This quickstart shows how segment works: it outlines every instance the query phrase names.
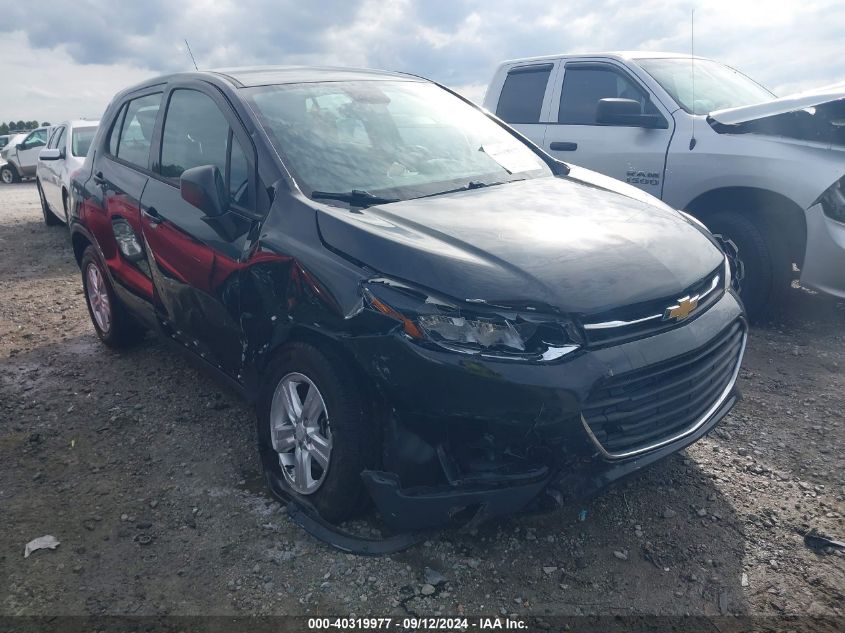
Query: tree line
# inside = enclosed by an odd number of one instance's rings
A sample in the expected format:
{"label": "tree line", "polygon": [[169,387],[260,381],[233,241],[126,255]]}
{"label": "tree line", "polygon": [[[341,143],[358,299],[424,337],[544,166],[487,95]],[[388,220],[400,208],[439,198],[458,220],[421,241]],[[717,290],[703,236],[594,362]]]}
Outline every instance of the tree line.
{"label": "tree line", "polygon": [[13,133],[27,131],[38,127],[49,126],[50,122],[42,122],[39,124],[38,120],[27,121],[19,120],[21,121],[0,122],[0,135],[10,134]]}

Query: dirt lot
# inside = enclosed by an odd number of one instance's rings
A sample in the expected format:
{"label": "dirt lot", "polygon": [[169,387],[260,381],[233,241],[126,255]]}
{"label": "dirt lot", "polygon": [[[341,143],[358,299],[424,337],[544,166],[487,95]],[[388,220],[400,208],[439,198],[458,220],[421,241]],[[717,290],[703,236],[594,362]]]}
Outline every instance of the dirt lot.
{"label": "dirt lot", "polygon": [[[550,515],[520,517],[486,526],[474,534],[447,532],[396,556],[368,559],[341,554],[316,541],[290,522],[281,506],[264,493],[259,479],[252,411],[154,337],[128,353],[114,353],[98,343],[84,306],[79,275],[64,227],[44,227],[34,184],[0,186],[0,614],[332,614],[337,615],[476,614],[804,614],[845,615],[845,556],[808,549],[801,535],[811,527],[842,540],[845,530],[845,304],[794,288],[787,312],[777,323],[753,329],[741,379],[744,400],[710,437],[585,505],[571,505]],[[48,533],[59,538],[60,547],[23,558],[25,543]],[[421,594],[427,566],[444,576],[432,595]]]}

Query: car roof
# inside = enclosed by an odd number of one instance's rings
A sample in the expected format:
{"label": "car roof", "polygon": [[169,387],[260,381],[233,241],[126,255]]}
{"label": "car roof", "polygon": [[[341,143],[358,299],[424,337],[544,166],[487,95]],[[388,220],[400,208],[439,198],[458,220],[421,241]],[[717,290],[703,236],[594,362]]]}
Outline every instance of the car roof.
{"label": "car roof", "polygon": [[[650,51],[608,51],[606,52],[568,53],[562,53],[535,57],[521,58],[503,61],[502,65],[525,62],[550,61],[562,58],[578,57],[601,58],[606,58],[615,59],[621,61],[632,61],[644,59],[674,58],[689,59],[692,57],[687,53],[660,52]],[[709,58],[695,56],[695,59],[705,60]]]}
{"label": "car roof", "polygon": [[176,80],[202,79],[218,83],[222,82],[236,88],[293,83],[399,79],[409,81],[425,81],[424,79],[405,73],[368,69],[320,66],[257,66],[253,67],[228,68],[178,73],[153,78],[122,91],[117,97],[138,90]]}

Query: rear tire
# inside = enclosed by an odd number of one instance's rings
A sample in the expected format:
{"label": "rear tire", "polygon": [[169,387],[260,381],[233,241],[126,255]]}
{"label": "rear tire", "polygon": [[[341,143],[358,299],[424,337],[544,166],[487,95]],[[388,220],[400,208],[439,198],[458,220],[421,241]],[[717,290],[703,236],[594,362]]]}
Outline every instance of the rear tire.
{"label": "rear tire", "polygon": [[131,316],[116,296],[109,277],[93,246],[88,246],[84,252],[80,264],[85,298],[91,320],[98,336],[107,346],[117,349],[129,347],[140,341],[144,336],[145,332]]}
{"label": "rear tire", "polygon": [[48,226],[57,226],[63,223],[54,215],[50,209],[43,191],[40,181],[36,179],[36,184],[41,206],[44,223]]}
{"label": "rear tire", "polygon": [[[278,495],[294,497],[317,510],[325,520],[336,523],[351,517],[367,505],[366,491],[361,478],[363,471],[376,465],[380,450],[375,419],[368,411],[353,373],[344,360],[335,353],[304,342],[293,342],[281,349],[268,368],[267,377],[258,403],[257,416],[259,450],[266,477],[271,488]],[[280,389],[298,380],[298,397],[303,398],[302,412],[307,409],[308,393],[313,385],[322,399],[324,424],[319,424],[319,435],[329,437],[329,449],[325,470],[317,460],[315,468],[308,462],[309,475],[313,473],[320,482],[312,491],[298,492],[296,468],[294,455],[314,448],[309,435],[297,435],[294,431],[298,426],[292,422]],[[310,478],[302,478],[303,482],[310,482]]]}
{"label": "rear tire", "polygon": [[9,163],[8,163],[0,167],[0,180],[5,184],[10,184],[20,182],[20,177],[16,169]]}
{"label": "rear tire", "polygon": [[750,321],[756,321],[770,315],[781,305],[790,286],[792,277],[791,267],[785,246],[773,230],[766,230],[740,212],[733,213],[716,213],[706,218],[705,222],[712,233],[721,235],[727,239],[732,240],[737,247],[739,258],[743,264],[745,273],[741,285],[740,294]]}

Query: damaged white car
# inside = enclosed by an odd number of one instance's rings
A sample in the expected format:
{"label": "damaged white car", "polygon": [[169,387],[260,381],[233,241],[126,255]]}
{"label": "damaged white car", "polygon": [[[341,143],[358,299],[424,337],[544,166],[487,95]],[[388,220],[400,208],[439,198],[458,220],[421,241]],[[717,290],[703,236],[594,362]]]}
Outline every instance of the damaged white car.
{"label": "damaged white car", "polygon": [[557,157],[633,184],[676,208],[686,210],[737,247],[744,274],[741,293],[751,317],[761,317],[781,300],[798,270],[802,285],[845,299],[845,84],[781,98],[739,72],[716,61],[674,54],[632,52],[549,56],[501,63],[489,87],[483,105]]}

